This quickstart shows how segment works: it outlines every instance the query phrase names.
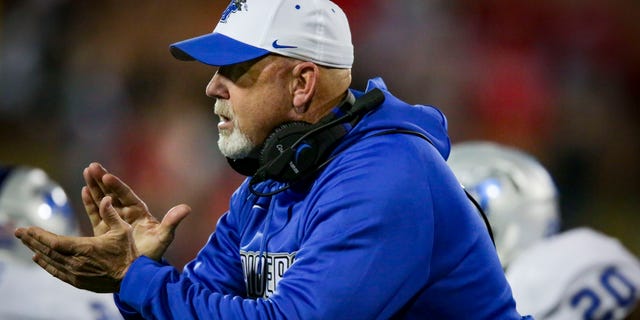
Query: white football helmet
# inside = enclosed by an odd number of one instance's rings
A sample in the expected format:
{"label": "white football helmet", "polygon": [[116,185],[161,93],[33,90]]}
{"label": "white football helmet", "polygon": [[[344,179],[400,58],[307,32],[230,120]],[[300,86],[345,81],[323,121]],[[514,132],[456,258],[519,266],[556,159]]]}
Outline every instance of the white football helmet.
{"label": "white football helmet", "polygon": [[535,158],[519,150],[492,142],[478,141],[469,141],[453,145],[448,161],[449,165],[462,185],[476,200],[487,216],[492,228],[499,257],[504,268],[522,250],[535,242],[558,232],[560,223],[560,216],[557,189],[550,174]]}
{"label": "white football helmet", "polygon": [[14,236],[14,231],[17,227],[38,226],[57,234],[72,235],[79,235],[79,228],[67,196],[62,187],[48,176],[42,169],[25,166],[17,166],[13,167],[0,167],[0,253],[10,255],[25,261],[31,261],[32,252]]}

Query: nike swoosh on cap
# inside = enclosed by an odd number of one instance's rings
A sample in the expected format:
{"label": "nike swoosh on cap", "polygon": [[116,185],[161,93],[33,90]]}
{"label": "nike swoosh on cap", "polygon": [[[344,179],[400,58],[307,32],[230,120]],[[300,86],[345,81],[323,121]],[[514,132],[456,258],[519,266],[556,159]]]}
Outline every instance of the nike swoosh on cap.
{"label": "nike swoosh on cap", "polygon": [[278,39],[275,39],[272,44],[273,48],[279,49],[284,48],[297,48],[297,46],[281,45],[277,43],[278,41]]}

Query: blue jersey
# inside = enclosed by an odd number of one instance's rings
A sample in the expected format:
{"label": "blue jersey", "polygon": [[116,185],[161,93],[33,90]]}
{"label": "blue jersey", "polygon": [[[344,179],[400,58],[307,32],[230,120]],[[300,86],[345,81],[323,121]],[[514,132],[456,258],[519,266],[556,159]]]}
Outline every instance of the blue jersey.
{"label": "blue jersey", "polygon": [[[381,106],[365,115],[340,142],[333,152],[333,160],[310,182],[268,197],[258,197],[249,191],[250,176],[231,197],[229,211],[220,218],[215,231],[194,260],[187,264],[181,273],[171,266],[141,257],[132,263],[115,298],[125,318],[166,319],[390,319],[520,319],[509,287],[485,225],[445,162],[450,150],[446,117],[432,106],[410,105],[399,100],[389,93],[380,78],[369,81],[367,91],[377,86],[385,93],[385,101]],[[254,185],[256,190],[264,193],[283,187],[279,182],[268,180]],[[377,134],[391,129],[411,130],[427,136],[432,142],[413,134]],[[352,90],[357,97],[364,93]]]}

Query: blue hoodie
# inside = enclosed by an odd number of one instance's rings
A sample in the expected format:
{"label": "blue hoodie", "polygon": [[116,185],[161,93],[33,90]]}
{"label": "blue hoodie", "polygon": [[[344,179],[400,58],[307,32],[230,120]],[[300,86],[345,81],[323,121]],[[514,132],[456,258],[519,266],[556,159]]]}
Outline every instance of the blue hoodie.
{"label": "blue hoodie", "polygon": [[[335,157],[304,190],[293,188],[269,197],[259,197],[249,192],[249,177],[231,197],[229,211],[220,218],[215,231],[195,259],[186,265],[182,273],[170,266],[142,256],[133,262],[121,284],[120,292],[115,297],[123,315],[130,319],[265,319],[521,319],[485,225],[446,163],[450,148],[446,119],[440,111],[430,106],[411,106],[390,95],[380,77],[369,81],[367,91],[375,87],[384,91],[385,101],[381,106],[365,115],[340,142],[334,151]],[[283,187],[279,182],[268,180],[254,186],[259,192],[267,192]],[[390,129],[406,129],[426,135],[432,142],[411,134],[374,134]],[[352,90],[357,98],[364,93]]]}

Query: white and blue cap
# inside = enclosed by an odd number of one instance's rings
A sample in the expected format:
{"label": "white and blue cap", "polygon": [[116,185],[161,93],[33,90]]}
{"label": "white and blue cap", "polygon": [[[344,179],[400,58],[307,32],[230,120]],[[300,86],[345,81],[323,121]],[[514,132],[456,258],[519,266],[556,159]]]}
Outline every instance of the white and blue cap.
{"label": "white and blue cap", "polygon": [[341,8],[329,0],[232,0],[222,14],[221,18],[212,33],[174,43],[169,47],[173,56],[181,60],[195,60],[212,66],[223,66],[243,62],[273,53],[306,61],[310,61],[320,65],[338,68],[351,68],[353,61],[353,48],[348,20]]}

